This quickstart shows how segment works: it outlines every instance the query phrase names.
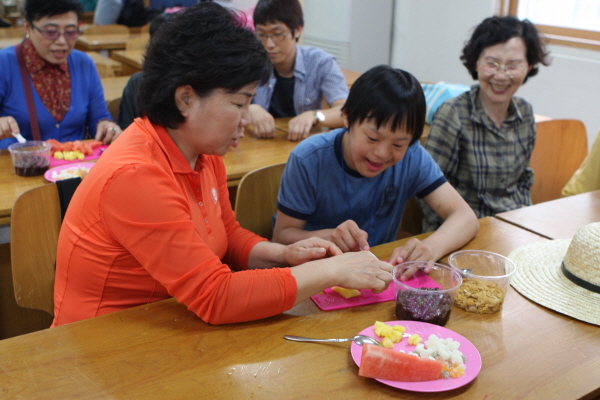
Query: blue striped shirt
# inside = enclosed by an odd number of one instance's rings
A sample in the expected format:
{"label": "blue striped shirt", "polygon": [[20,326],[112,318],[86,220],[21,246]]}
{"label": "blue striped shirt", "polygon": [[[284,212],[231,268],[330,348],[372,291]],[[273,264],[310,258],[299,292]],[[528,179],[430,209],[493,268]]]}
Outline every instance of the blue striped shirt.
{"label": "blue striped shirt", "polygon": [[[495,215],[497,213],[531,205],[530,190],[533,181],[533,170],[528,166],[535,143],[535,122],[532,106],[521,98],[513,97],[508,112],[508,116],[499,129],[485,112],[478,96],[479,85],[476,84],[467,92],[445,102],[436,112],[427,139],[425,147],[440,167],[447,179],[473,209],[478,218]],[[437,229],[442,221],[424,202],[420,200],[425,216],[422,226],[425,232]]]}
{"label": "blue striped shirt", "polygon": [[[314,47],[296,45],[296,52],[294,70],[295,83],[294,88],[294,108],[297,115],[310,110],[317,110],[322,108],[322,98],[329,105],[338,100],[347,98],[349,90],[344,76],[334,57],[322,50]],[[268,111],[276,81],[275,74],[271,74],[268,83],[258,87],[252,102]]]}

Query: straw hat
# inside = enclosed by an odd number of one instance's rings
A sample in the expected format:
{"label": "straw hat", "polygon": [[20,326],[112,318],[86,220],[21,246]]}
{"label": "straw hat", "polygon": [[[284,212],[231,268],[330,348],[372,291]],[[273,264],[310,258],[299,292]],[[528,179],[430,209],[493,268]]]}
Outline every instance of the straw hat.
{"label": "straw hat", "polygon": [[600,223],[592,223],[581,228],[572,239],[562,239],[535,243],[517,248],[509,254],[508,258],[514,261],[517,266],[517,270],[511,281],[511,285],[524,296],[541,305],[574,318],[600,326]]}

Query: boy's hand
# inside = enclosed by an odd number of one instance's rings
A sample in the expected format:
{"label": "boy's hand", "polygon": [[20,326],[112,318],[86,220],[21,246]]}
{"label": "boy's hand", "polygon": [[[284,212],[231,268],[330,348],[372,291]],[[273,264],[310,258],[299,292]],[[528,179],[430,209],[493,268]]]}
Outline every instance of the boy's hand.
{"label": "boy's hand", "polygon": [[273,117],[270,113],[260,106],[256,104],[251,104],[249,108],[252,119],[253,130],[252,132],[255,137],[262,138],[273,138],[275,130],[275,122]]}
{"label": "boy's hand", "polygon": [[311,129],[315,120],[314,112],[310,111],[307,111],[291,119],[288,124],[288,140],[293,141],[299,141],[304,139],[308,137]]}
{"label": "boy's hand", "polygon": [[405,245],[395,248],[393,251],[389,261],[393,266],[408,261],[433,261],[433,254],[430,248],[426,244],[415,238],[412,238],[405,243]]}
{"label": "boy's hand", "polygon": [[369,250],[370,248],[367,240],[369,234],[365,231],[360,229],[354,220],[347,220],[335,228],[331,236],[330,240],[334,243],[344,252],[363,250]]}

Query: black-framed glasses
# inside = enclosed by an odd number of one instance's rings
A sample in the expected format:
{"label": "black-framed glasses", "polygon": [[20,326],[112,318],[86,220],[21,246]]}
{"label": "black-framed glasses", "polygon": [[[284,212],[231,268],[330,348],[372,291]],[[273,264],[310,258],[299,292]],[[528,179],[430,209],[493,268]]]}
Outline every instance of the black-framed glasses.
{"label": "black-framed glasses", "polygon": [[42,29],[38,28],[31,22],[31,26],[37,30],[45,39],[52,40],[57,40],[61,34],[64,35],[65,39],[70,40],[77,39],[81,33],[77,27],[68,28],[61,32],[60,30],[54,27],[46,27]]}
{"label": "black-framed glasses", "polygon": [[271,38],[274,43],[277,43],[282,41],[287,35],[291,33],[291,31],[287,31],[289,32],[279,32],[273,33],[269,35],[262,33],[257,33],[258,40],[262,42],[262,43],[266,43],[269,38]]}

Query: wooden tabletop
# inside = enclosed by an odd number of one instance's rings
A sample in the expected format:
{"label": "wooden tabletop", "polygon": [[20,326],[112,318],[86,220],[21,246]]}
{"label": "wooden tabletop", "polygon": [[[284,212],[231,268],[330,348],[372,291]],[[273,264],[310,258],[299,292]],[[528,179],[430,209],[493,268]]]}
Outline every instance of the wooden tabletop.
{"label": "wooden tabletop", "polygon": [[117,75],[121,73],[123,66],[120,62],[114,59],[105,56],[101,54],[96,51],[89,51],[85,53],[93,60],[95,64],[104,64],[108,66],[113,69],[113,70]]}
{"label": "wooden tabletop", "polygon": [[23,38],[4,38],[0,39],[0,50],[11,46],[15,46],[22,42],[23,40]]}
{"label": "wooden tabletop", "polygon": [[497,214],[496,217],[505,221],[536,233],[550,239],[572,238],[577,231],[583,226],[593,222],[600,222],[600,190],[563,198],[541,203],[531,206]]}
{"label": "wooden tabletop", "polygon": [[145,53],[145,50],[139,49],[133,50],[116,50],[111,53],[111,58],[123,64],[128,74],[132,74],[136,72],[141,71],[143,65],[143,61]]}
{"label": "wooden tabletop", "polygon": [[84,51],[113,50],[125,49],[127,40],[137,37],[141,35],[148,35],[146,34],[99,34],[95,35],[80,35],[77,40],[74,48]]}
{"label": "wooden tabletop", "polygon": [[[309,300],[280,315],[254,322],[215,326],[205,324],[175,300],[166,300],[55,328],[0,341],[0,389],[4,396],[26,398],[185,398],[297,399],[302,398],[393,399],[577,399],[600,394],[597,361],[600,357],[600,337],[597,326],[582,323],[540,307],[510,289],[501,312],[488,315],[471,314],[455,308],[446,327],[462,335],[475,345],[482,357],[482,370],[474,381],[454,391],[438,393],[422,393],[403,391],[357,375],[357,368],[350,355],[348,343],[332,344],[316,344],[289,342],[281,337],[286,334],[325,338],[350,337],[377,321],[395,320],[393,303],[389,302],[325,312],[321,311]],[[493,217],[480,220],[481,231],[466,248],[486,249],[505,254],[519,245],[546,239]],[[399,242],[374,248],[373,252],[383,260]]]}

